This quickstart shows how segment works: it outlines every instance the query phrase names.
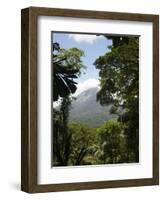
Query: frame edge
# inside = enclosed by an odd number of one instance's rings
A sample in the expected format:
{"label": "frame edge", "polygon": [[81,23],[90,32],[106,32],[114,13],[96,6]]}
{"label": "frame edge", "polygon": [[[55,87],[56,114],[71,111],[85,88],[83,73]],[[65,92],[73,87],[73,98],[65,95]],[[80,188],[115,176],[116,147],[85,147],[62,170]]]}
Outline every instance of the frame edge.
{"label": "frame edge", "polygon": [[155,15],[154,17],[153,15],[153,184],[155,185],[159,185],[159,15]]}
{"label": "frame edge", "polygon": [[32,193],[35,189],[37,185],[37,154],[36,150],[37,146],[37,92],[37,63],[36,56],[37,50],[36,46],[37,42],[36,37],[37,34],[36,29],[37,25],[36,21],[37,17],[32,13],[30,8],[26,8],[21,10],[21,190],[25,192]]}
{"label": "frame edge", "polygon": [[28,70],[29,62],[29,54],[28,56],[29,48],[28,42],[29,40],[29,7],[25,9],[21,10],[21,190],[27,192],[29,191],[29,172],[27,166],[29,166],[29,153],[28,155],[29,150],[28,131],[29,131],[28,127],[29,123],[28,116],[28,103],[29,105],[28,98],[28,85],[29,81],[28,78],[29,68]]}

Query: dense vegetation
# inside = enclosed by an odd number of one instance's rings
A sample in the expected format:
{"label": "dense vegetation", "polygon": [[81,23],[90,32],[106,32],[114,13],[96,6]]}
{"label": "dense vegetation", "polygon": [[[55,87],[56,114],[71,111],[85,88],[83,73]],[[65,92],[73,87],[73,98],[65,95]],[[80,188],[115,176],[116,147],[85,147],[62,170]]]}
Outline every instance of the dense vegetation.
{"label": "dense vegetation", "polygon": [[[127,149],[127,162],[139,162],[139,37],[118,37],[114,36],[116,37],[111,37],[113,44],[110,48],[111,51],[106,53],[105,55],[98,58],[95,62],[95,66],[100,70],[100,75],[99,73],[100,78],[101,88],[97,95],[97,100],[103,105],[110,105],[110,103],[114,103],[113,104],[112,112],[117,112],[119,115],[119,120],[125,124],[124,132],[127,142],[126,141]],[[124,110],[123,114],[120,114],[118,111],[120,108]]]}
{"label": "dense vegetation", "polygon": [[118,117],[114,119],[109,119],[101,125],[97,127],[91,127],[84,123],[69,122],[69,118],[72,102],[76,100],[71,96],[77,89],[75,79],[80,76],[85,67],[82,62],[81,57],[84,56],[84,52],[80,49],[74,48],[66,50],[65,49],[61,49],[58,43],[54,43],[53,68],[53,100],[54,102],[60,99],[61,103],[60,108],[58,109],[53,108],[53,165],[55,166],[105,164],[139,162],[139,37],[133,37],[107,36],[107,38],[112,40],[112,45],[108,47],[108,53],[97,58],[94,63],[95,67],[99,70],[100,84],[100,89],[97,93],[97,100],[102,106],[111,107],[110,112]]}

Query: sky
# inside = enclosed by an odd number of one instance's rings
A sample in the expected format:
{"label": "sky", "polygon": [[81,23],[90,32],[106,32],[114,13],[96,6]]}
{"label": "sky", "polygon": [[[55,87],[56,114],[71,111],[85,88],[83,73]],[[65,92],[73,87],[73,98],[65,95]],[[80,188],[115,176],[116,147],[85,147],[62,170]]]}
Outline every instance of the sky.
{"label": "sky", "polygon": [[95,67],[93,64],[98,57],[104,55],[107,51],[108,53],[108,48],[112,43],[112,41],[105,38],[104,36],[100,35],[101,36],[86,34],[80,34],[62,33],[54,32],[52,37],[53,43],[55,42],[59,43],[60,47],[66,49],[75,47],[80,49],[84,51],[85,55],[82,59],[83,63],[86,67],[86,68],[79,78],[74,80],[79,83],[77,85],[77,90],[74,95],[75,96],[76,96],[82,92],[90,88],[99,86],[99,72]]}

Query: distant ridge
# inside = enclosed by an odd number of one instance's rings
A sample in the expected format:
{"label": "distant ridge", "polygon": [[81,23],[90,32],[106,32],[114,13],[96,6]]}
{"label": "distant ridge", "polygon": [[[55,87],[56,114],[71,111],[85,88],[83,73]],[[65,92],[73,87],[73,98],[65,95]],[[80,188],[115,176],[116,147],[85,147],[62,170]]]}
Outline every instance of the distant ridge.
{"label": "distant ridge", "polygon": [[96,100],[96,95],[98,91],[98,87],[93,87],[79,94],[76,98],[76,100],[73,100],[71,107],[70,113],[69,122],[74,122],[83,123],[88,125],[91,127],[97,127],[99,126],[110,119],[118,117],[114,114],[110,114],[110,109],[111,105],[109,106],[101,106]]}

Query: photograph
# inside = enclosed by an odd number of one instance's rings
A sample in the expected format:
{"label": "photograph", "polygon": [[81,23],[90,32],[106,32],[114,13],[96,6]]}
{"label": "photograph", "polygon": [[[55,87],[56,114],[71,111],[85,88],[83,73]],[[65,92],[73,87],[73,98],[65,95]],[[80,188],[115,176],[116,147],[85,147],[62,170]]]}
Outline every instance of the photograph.
{"label": "photograph", "polygon": [[139,163],[139,36],[125,35],[86,34],[81,33],[52,32],[52,107],[52,167],[71,166],[94,165],[134,163]]}
{"label": "photograph", "polygon": [[29,7],[21,10],[21,140],[21,190],[30,193],[35,193],[112,188],[147,186],[159,185],[159,15],[141,13],[101,11],[90,10],[40,7]]}

